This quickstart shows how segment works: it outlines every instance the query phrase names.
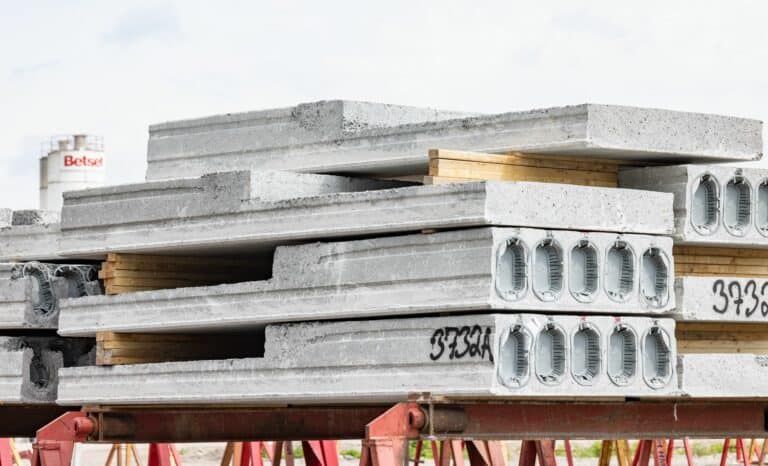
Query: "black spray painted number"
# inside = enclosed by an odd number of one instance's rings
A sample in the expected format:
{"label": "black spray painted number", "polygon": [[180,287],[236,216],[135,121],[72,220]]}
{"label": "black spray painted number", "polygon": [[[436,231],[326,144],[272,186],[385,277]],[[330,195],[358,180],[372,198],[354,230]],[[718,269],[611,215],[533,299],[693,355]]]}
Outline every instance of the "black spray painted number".
{"label": "black spray painted number", "polygon": [[494,361],[491,346],[491,328],[486,326],[484,330],[480,325],[472,325],[474,326],[450,327],[445,327],[436,329],[431,336],[430,341],[432,348],[430,355],[431,360],[436,361],[446,355],[449,360],[460,359],[467,357],[472,358],[487,359],[492,362]]}
{"label": "black spray painted number", "polygon": [[717,301],[713,306],[714,311],[721,314],[735,313],[735,315],[740,315],[743,313],[745,317],[751,317],[759,311],[756,316],[768,317],[768,302],[764,300],[768,286],[768,282],[763,282],[760,286],[755,280],[748,280],[742,289],[740,281],[733,281],[727,282],[721,279],[715,281],[712,290]]}

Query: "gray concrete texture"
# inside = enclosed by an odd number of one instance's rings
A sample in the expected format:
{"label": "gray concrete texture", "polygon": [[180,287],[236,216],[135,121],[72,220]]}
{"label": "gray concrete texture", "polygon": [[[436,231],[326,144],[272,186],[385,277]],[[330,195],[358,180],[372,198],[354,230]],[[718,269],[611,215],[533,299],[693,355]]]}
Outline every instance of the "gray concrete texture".
{"label": "gray concrete texture", "polygon": [[84,296],[102,294],[101,286],[97,279],[97,269],[90,265],[63,264],[65,265],[30,262],[26,263],[0,263],[0,330],[39,329],[57,329],[59,314],[59,301],[64,298],[72,298]]}
{"label": "gray concrete texture", "polygon": [[637,317],[585,316],[546,316],[529,314],[475,315],[328,323],[309,323],[267,326],[264,358],[180,362],[104,367],[79,367],[60,370],[59,404],[69,405],[96,403],[115,404],[153,404],[338,403],[393,402],[416,398],[512,398],[593,397],[655,397],[676,395],[674,320]]}
{"label": "gray concrete texture", "polygon": [[10,209],[4,208],[0,208],[0,229],[8,228],[12,225],[13,211]]}
{"label": "gray concrete texture", "polygon": [[305,172],[331,173],[400,174],[427,173],[427,150],[435,148],[496,152],[522,151],[531,153],[604,157],[613,159],[698,161],[756,160],[762,156],[762,122],[748,119],[654,109],[590,104],[478,116],[381,104],[345,101],[322,101],[286,108],[200,118],[150,126],[147,180],[167,179],[182,176],[195,176],[223,170],[272,169]]}
{"label": "gray concrete texture", "polygon": [[278,247],[274,255],[272,279],[216,286],[170,289],[62,300],[59,333],[72,336],[90,336],[103,331],[142,332],[209,331],[251,328],[278,322],[479,310],[528,310],[560,313],[655,314],[671,310],[674,305],[672,241],[669,237],[567,231],[487,227],[430,234],[418,234],[341,242]]}
{"label": "gray concrete texture", "polygon": [[92,340],[82,339],[63,339],[56,337],[0,337],[0,404],[50,404],[56,402],[58,387],[58,370],[63,367],[69,367],[81,365],[90,365],[95,363],[94,344]]}
{"label": "gray concrete texture", "polygon": [[6,262],[42,260],[59,260],[63,258],[59,255],[59,242],[61,235],[58,212],[26,210],[22,211],[11,211],[12,223],[4,225],[0,218],[0,261]]}
{"label": "gray concrete texture", "polygon": [[680,277],[675,280],[676,297],[675,318],[681,321],[768,323],[768,281],[759,278],[723,277]]}
{"label": "gray concrete texture", "polygon": [[752,354],[725,354],[709,353],[707,354],[687,354],[679,356],[678,365],[678,374],[680,378],[682,391],[692,398],[768,398],[768,356]]}
{"label": "gray concrete texture", "polygon": [[674,193],[675,199],[674,203],[676,231],[675,235],[676,243],[686,245],[768,248],[768,170],[764,169],[709,165],[682,165],[667,167],[653,167],[620,171],[619,183],[621,187]]}
{"label": "gray concrete texture", "polygon": [[80,258],[101,257],[108,251],[143,253],[193,252],[200,253],[253,253],[291,242],[419,231],[423,229],[459,228],[489,225],[655,234],[668,234],[672,229],[672,195],[662,193],[554,184],[517,182],[478,182],[431,186],[417,186],[370,191],[333,193],[286,200],[266,201],[255,196],[258,175],[248,172],[230,172],[207,175],[197,178],[95,189],[65,194],[62,222],[61,255]]}

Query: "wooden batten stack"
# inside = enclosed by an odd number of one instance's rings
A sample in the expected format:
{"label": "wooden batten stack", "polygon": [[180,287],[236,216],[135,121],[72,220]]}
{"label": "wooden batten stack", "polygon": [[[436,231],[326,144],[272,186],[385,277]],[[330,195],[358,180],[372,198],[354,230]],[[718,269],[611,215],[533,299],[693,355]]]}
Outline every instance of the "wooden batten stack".
{"label": "wooden batten stack", "polygon": [[226,257],[171,256],[110,253],[102,266],[99,276],[104,282],[105,294],[116,294],[129,292],[233,283],[261,279],[266,273],[259,262],[249,259]]}
{"label": "wooden batten stack", "polygon": [[617,187],[618,167],[628,165],[628,161],[620,161],[591,158],[587,159],[581,158],[517,153],[495,154],[437,149],[429,150],[429,174],[425,179],[425,184],[439,184],[465,181],[484,180],[527,181],[605,187]]}
{"label": "wooden batten stack", "polygon": [[758,249],[682,246],[674,246],[675,273],[680,276],[721,276],[755,278],[768,278],[768,250]]}

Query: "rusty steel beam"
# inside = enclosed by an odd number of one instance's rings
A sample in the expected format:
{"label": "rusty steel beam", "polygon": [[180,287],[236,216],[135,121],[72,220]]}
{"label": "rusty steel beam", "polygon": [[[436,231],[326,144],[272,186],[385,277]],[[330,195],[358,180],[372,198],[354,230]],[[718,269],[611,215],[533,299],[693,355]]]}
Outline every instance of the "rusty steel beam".
{"label": "rusty steel beam", "polygon": [[369,407],[307,407],[208,409],[136,409],[124,408],[106,411],[86,410],[89,417],[95,424],[94,432],[87,439],[91,442],[198,442],[223,441],[364,439],[367,424],[387,410],[390,406]]}
{"label": "rusty steel beam", "polygon": [[743,437],[765,437],[768,428],[766,424],[768,402],[659,402],[638,401],[634,402],[537,402],[470,404],[452,407],[433,406],[428,417],[431,421],[428,433],[442,438],[457,437],[491,439],[523,439],[532,440],[544,438],[595,439],[652,438],[678,438],[685,437],[716,438],[737,435]]}
{"label": "rusty steel beam", "polygon": [[767,434],[766,418],[768,411],[768,402],[573,402],[553,401],[549,402],[529,402],[434,404],[403,403],[394,406],[242,408],[223,409],[117,408],[106,410],[87,408],[85,413],[94,422],[94,428],[87,441],[95,442],[192,442],[215,441],[359,439],[394,437],[412,439],[424,438],[455,439],[516,439],[533,440],[545,438],[594,439],[651,438],[714,438],[732,436],[765,438]]}

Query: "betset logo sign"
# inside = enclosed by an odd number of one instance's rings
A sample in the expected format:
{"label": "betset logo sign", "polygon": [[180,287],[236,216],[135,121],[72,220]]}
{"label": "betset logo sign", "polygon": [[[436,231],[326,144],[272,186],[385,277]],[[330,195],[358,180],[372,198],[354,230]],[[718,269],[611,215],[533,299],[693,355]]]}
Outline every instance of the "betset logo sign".
{"label": "betset logo sign", "polygon": [[64,168],[99,168],[103,167],[103,156],[89,157],[85,155],[80,156],[76,156],[68,154],[63,156],[63,162]]}

